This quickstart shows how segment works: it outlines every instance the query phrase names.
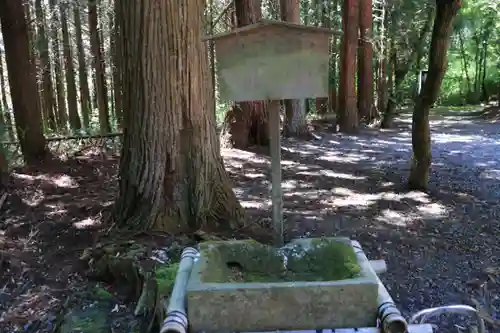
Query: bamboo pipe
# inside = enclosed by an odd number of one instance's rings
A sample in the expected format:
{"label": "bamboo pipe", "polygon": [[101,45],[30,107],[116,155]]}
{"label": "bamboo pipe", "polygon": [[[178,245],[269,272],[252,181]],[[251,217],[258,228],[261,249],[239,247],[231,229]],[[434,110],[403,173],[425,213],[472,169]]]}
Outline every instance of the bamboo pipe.
{"label": "bamboo pipe", "polygon": [[188,321],[186,310],[186,288],[188,280],[192,270],[193,264],[200,253],[194,248],[188,247],[183,250],[179,266],[167,309],[167,314],[162,326],[160,333],[187,333]]}
{"label": "bamboo pipe", "polygon": [[362,266],[366,267],[376,279],[379,285],[378,292],[378,297],[377,301],[379,305],[378,308],[378,316],[383,332],[388,333],[405,333],[408,329],[408,325],[401,313],[397,308],[392,298],[383,284],[378,277],[374,267],[373,267],[363,251],[359,242],[355,241],[350,241],[355,250],[358,260]]}

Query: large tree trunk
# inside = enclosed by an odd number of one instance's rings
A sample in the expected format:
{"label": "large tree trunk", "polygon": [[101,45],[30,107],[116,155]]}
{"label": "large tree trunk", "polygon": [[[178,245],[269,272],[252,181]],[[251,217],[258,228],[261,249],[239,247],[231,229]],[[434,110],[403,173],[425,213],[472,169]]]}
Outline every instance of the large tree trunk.
{"label": "large tree trunk", "polygon": [[132,229],[153,229],[166,231],[182,229],[213,228],[236,228],[243,225],[244,212],[233,191],[221,157],[216,134],[213,97],[209,75],[207,48],[201,37],[204,0],[192,0],[184,2],[176,0],[166,0],[154,2],[147,0],[139,0],[131,2],[120,1],[117,15],[123,59],[119,63],[122,74],[123,104],[125,120],[124,137],[120,169],[120,192],[116,204],[116,218],[119,226]]}
{"label": "large tree trunk", "polygon": [[[305,100],[294,99],[296,100],[284,100],[285,110],[285,119],[283,127],[283,135],[289,137],[293,137],[310,138],[310,135],[307,122],[305,108]],[[300,0],[280,0],[281,20],[292,23],[300,24]]]}
{"label": "large tree trunk", "polygon": [[99,114],[100,133],[103,134],[111,132],[111,128],[109,118],[107,86],[105,76],[105,61],[103,58],[103,54],[99,29],[97,8],[96,1],[89,1],[88,6],[88,12],[89,26],[91,41],[91,45],[93,56],[93,62],[95,73],[95,87],[97,103]]}
{"label": "large tree trunk", "polygon": [[355,80],[356,70],[356,58],[358,43],[359,11],[358,0],[344,0],[342,11],[342,21],[343,35],[341,45],[341,60],[339,90],[339,94],[338,98],[339,108],[338,112],[339,118],[338,120],[339,130],[347,133],[356,131],[358,127],[359,123],[357,104]]}
{"label": "large tree trunk", "polygon": [[360,0],[359,15],[359,27],[360,35],[359,42],[358,65],[358,106],[360,118],[364,118],[368,122],[374,118],[373,95],[373,69],[372,26],[372,0]]}
{"label": "large tree trunk", "polygon": [[68,17],[67,13],[69,4],[65,3],[59,5],[62,28],[63,44],[63,52],[65,60],[65,75],[67,87],[67,96],[69,120],[70,126],[73,131],[77,131],[81,129],[82,126],[78,112],[78,107],[76,86],[75,79],[75,72],[73,62],[73,55],[69,33],[68,24]]}
{"label": "large tree trunk", "polygon": [[10,91],[14,113],[18,138],[25,162],[29,164],[37,162],[46,158],[48,153],[42,127],[41,111],[36,99],[37,93],[36,75],[34,66],[31,60],[30,51],[29,33],[24,10],[25,2],[20,0],[4,0],[0,2],[0,20],[5,49],[7,67],[10,86]]}
{"label": "large tree trunk", "polygon": [[[263,101],[252,101],[250,102],[240,102],[230,108],[226,113],[220,139],[222,144],[227,147],[231,147],[239,149],[246,149],[252,145],[268,146],[269,142],[269,135],[267,121],[266,103]],[[236,27],[241,27],[258,22],[262,17],[260,0],[235,0],[236,23]]]}
{"label": "large tree trunk", "polygon": [[428,74],[423,87],[422,92],[417,99],[413,112],[412,133],[412,142],[413,152],[412,165],[408,183],[409,189],[422,190],[427,190],[431,161],[432,157],[430,144],[431,144],[429,121],[429,113],[438,96],[443,79],[446,71],[447,61],[447,52],[449,40],[451,36],[453,28],[452,23],[461,6],[461,0],[436,0],[436,14],[432,36],[429,58]]}
{"label": "large tree trunk", "polygon": [[77,47],[78,69],[80,97],[80,107],[82,115],[84,128],[88,131],[90,124],[90,119],[92,107],[91,100],[90,92],[88,82],[88,78],[87,67],[85,57],[85,50],[83,44],[82,28],[80,8],[77,4],[74,8],[74,13],[75,31]]}

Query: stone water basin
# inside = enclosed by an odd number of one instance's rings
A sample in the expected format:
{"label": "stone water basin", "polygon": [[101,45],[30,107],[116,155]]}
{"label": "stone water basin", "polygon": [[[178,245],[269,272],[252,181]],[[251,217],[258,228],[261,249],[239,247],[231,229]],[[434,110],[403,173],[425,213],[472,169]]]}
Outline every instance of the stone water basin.
{"label": "stone water basin", "polygon": [[190,328],[192,332],[231,332],[320,329],[329,328],[372,327],[376,325],[378,284],[376,277],[357,257],[349,239],[345,238],[306,238],[294,240],[282,248],[278,249],[249,240],[206,242],[200,244],[200,257],[194,266],[187,285],[187,308]]}

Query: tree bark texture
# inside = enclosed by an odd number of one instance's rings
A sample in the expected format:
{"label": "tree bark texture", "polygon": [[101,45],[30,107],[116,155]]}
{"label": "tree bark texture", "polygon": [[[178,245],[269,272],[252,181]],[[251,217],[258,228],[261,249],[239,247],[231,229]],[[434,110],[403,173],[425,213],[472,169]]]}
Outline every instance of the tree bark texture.
{"label": "tree bark texture", "polygon": [[359,117],[364,119],[369,122],[374,118],[373,91],[373,59],[372,36],[372,0],[359,0],[359,29],[360,33],[358,59],[358,103]]}
{"label": "tree bark texture", "polygon": [[41,111],[36,99],[37,93],[36,75],[34,66],[31,60],[28,25],[26,21],[24,7],[29,3],[19,0],[4,0],[0,2],[0,20],[5,49],[6,59],[12,104],[16,125],[17,134],[21,150],[26,163],[30,164],[35,163],[46,158],[48,153],[42,127]]}
{"label": "tree bark texture", "polygon": [[[225,146],[240,149],[246,149],[252,145],[268,146],[269,142],[269,136],[266,105],[266,101],[251,101],[247,102],[240,102],[232,106],[225,114],[223,127],[221,133],[220,141]],[[261,5],[260,0],[235,0],[236,27],[241,27],[258,22],[262,18]]]}
{"label": "tree bark texture", "polygon": [[93,57],[93,65],[95,72],[95,85],[96,99],[99,115],[99,125],[101,134],[103,134],[111,132],[110,119],[109,121],[108,99],[107,86],[105,76],[105,61],[103,58],[103,53],[99,29],[97,8],[96,1],[89,1],[88,8],[88,15],[91,44],[91,46]]}
{"label": "tree bark texture", "polygon": [[216,131],[213,98],[209,70],[207,45],[201,40],[204,0],[179,1],[175,0],[139,0],[131,2],[120,1],[117,19],[123,58],[119,61],[123,90],[123,107],[125,119],[124,138],[120,168],[120,188],[115,210],[115,217],[119,226],[129,229],[150,229],[166,231],[191,230],[201,228],[236,228],[242,226],[245,214],[233,191],[221,157]]}
{"label": "tree bark texture", "polygon": [[[292,100],[284,100],[285,112],[285,119],[283,127],[283,135],[287,137],[294,137],[309,138],[310,136],[306,117],[305,106],[305,100],[294,99]],[[281,20],[287,22],[298,24],[300,24],[300,0],[280,0]]]}
{"label": "tree bark texture", "polygon": [[461,0],[436,0],[436,15],[432,35],[429,57],[428,75],[423,86],[421,94],[417,97],[416,104],[413,111],[412,130],[412,141],[413,153],[412,164],[408,182],[409,188],[415,190],[427,190],[432,157],[430,144],[431,144],[429,121],[429,113],[432,106],[437,99],[446,70],[447,64],[447,51],[449,42],[453,29],[453,21],[457,14],[461,6]]}
{"label": "tree bark texture", "polygon": [[356,72],[356,58],[358,45],[359,11],[359,7],[358,0],[344,0],[342,11],[342,21],[343,35],[341,45],[341,60],[339,85],[338,108],[338,123],[340,131],[348,133],[354,132],[358,129],[359,121],[357,103],[355,78]]}

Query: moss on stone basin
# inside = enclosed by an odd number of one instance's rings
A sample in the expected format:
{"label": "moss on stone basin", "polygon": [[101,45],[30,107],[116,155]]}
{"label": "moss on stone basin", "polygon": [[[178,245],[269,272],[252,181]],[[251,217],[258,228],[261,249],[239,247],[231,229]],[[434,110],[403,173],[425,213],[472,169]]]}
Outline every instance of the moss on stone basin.
{"label": "moss on stone basin", "polygon": [[298,240],[279,249],[252,241],[239,241],[207,242],[200,244],[201,256],[205,261],[205,268],[201,273],[201,281],[207,283],[219,283],[238,282],[248,283],[255,282],[322,281],[335,281],[356,278],[360,273],[360,268],[353,248],[349,243],[338,240],[315,238],[317,239]]}

